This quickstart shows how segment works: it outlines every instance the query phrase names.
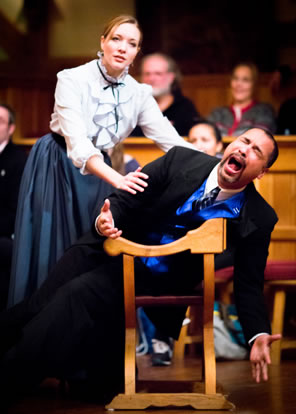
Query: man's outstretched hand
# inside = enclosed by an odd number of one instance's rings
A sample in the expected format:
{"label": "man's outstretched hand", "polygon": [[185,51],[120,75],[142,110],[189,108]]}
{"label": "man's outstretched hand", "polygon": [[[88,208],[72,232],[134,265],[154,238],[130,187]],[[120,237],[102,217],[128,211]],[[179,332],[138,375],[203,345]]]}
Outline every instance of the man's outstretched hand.
{"label": "man's outstretched hand", "polygon": [[268,366],[271,362],[270,353],[270,348],[273,342],[277,340],[281,339],[281,334],[269,335],[265,334],[257,337],[255,340],[251,350],[250,358],[252,369],[252,375],[255,381],[258,383],[262,380],[267,381],[268,379]]}
{"label": "man's outstretched hand", "polygon": [[96,226],[99,233],[104,236],[110,238],[115,239],[121,236],[122,232],[121,230],[118,230],[118,228],[114,227],[114,222],[111,210],[110,209],[110,200],[106,199],[102,208],[101,207],[101,212],[96,222]]}

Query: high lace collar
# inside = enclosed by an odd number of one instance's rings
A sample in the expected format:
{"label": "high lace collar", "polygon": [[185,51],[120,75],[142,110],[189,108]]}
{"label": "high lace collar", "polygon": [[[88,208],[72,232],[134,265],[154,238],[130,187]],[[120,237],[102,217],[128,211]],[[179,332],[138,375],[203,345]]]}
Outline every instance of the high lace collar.
{"label": "high lace collar", "polygon": [[101,51],[97,52],[97,56],[99,57],[98,62],[98,64],[102,72],[107,80],[108,81],[111,83],[118,83],[123,82],[127,74],[128,74],[129,66],[126,67],[123,72],[118,78],[110,76],[107,71],[107,69],[104,65],[102,61],[102,60],[103,55]]}

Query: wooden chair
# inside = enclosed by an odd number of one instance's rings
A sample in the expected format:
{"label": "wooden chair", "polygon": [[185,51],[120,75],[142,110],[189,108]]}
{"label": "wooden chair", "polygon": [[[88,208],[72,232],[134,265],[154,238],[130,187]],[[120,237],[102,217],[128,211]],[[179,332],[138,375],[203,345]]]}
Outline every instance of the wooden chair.
{"label": "wooden chair", "polygon": [[[123,254],[125,321],[125,388],[124,394],[118,394],[105,408],[110,409],[144,409],[152,406],[157,407],[175,406],[179,407],[190,406],[196,409],[210,409],[217,410],[234,408],[233,404],[228,401],[225,396],[216,392],[216,365],[214,349],[213,320],[214,286],[214,254],[222,252],[225,248],[226,242],[226,223],[224,219],[213,219],[207,221],[197,229],[190,231],[182,238],[169,244],[158,246],[152,246],[136,244],[121,237],[115,240],[107,239],[104,244],[105,251],[112,256]],[[137,392],[136,385],[136,304],[145,305],[150,301],[150,297],[135,297],[134,276],[134,256],[150,257],[174,254],[186,250],[190,250],[192,254],[203,254],[204,258],[203,311],[203,372],[204,376],[199,392],[185,392],[159,392],[155,393],[143,392]],[[164,297],[164,303],[180,304],[177,297]],[[188,304],[186,298],[180,297],[181,305]],[[161,299],[158,297],[158,305]]]}

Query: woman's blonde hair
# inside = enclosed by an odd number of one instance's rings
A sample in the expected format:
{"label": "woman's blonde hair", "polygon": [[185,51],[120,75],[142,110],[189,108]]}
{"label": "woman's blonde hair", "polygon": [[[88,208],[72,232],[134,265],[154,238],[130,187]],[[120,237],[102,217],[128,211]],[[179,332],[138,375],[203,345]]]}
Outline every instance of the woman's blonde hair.
{"label": "woman's blonde hair", "polygon": [[112,33],[114,29],[123,24],[134,24],[138,29],[140,33],[140,36],[139,43],[138,47],[140,47],[142,42],[143,34],[139,24],[136,18],[132,16],[126,15],[120,15],[110,20],[105,26],[103,30],[102,35],[105,39]]}

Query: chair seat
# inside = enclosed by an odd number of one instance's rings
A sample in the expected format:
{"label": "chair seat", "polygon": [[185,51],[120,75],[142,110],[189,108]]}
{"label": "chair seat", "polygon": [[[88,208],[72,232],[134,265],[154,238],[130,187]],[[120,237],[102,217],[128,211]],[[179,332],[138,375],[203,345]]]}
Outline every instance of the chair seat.
{"label": "chair seat", "polygon": [[215,278],[216,282],[218,280],[225,281],[225,282],[231,279],[232,279],[233,275],[233,266],[229,266],[215,271]]}
{"label": "chair seat", "polygon": [[285,260],[268,260],[264,275],[265,281],[280,280],[296,280],[296,261],[294,260],[289,260],[291,261]]}
{"label": "chair seat", "polygon": [[[280,280],[296,280],[296,260],[268,260],[267,263],[264,274],[265,281]],[[230,280],[233,276],[233,266],[229,266],[215,271],[215,279],[227,282],[226,281]]]}

